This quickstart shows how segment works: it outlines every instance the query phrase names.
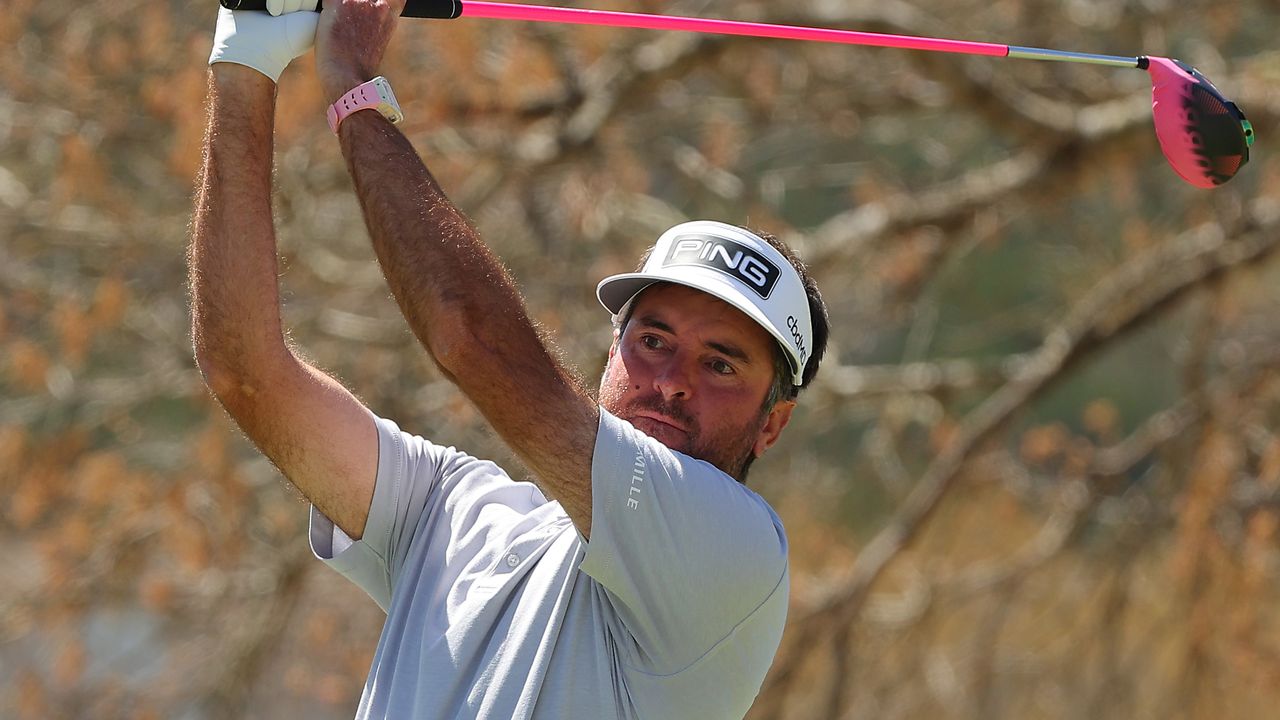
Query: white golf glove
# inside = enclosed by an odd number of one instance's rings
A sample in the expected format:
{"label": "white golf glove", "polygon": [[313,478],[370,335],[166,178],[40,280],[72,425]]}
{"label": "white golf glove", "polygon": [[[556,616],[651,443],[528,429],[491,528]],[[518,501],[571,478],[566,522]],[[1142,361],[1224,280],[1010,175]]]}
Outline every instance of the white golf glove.
{"label": "white golf glove", "polygon": [[318,0],[267,0],[266,4],[269,14],[255,11],[232,11],[220,6],[209,64],[228,62],[251,67],[277,82],[281,74],[291,61],[305,53],[313,46],[319,15],[315,10]]}

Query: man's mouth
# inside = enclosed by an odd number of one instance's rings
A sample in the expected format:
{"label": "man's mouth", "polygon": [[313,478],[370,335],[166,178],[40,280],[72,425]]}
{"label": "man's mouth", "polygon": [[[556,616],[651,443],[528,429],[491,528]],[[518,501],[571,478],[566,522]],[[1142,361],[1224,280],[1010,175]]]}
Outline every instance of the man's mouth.
{"label": "man's mouth", "polygon": [[635,417],[636,420],[644,422],[646,425],[661,428],[666,428],[668,431],[673,430],[684,434],[688,434],[688,430],[684,425],[669,417],[658,413],[648,411],[638,413]]}
{"label": "man's mouth", "polygon": [[685,449],[690,440],[691,434],[687,426],[678,420],[654,411],[640,411],[631,417],[631,422],[637,429],[662,443],[672,449],[681,451]]}

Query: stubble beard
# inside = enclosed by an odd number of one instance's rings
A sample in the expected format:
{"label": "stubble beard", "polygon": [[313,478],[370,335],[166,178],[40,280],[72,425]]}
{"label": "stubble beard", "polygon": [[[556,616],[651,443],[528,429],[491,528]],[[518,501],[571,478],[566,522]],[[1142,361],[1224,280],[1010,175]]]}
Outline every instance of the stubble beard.
{"label": "stubble beard", "polygon": [[641,412],[649,411],[672,419],[687,429],[684,443],[670,443],[651,435],[670,449],[709,463],[738,480],[742,481],[745,469],[754,458],[754,441],[763,427],[768,411],[763,409],[737,427],[717,428],[713,438],[705,433],[701,424],[680,401],[666,401],[657,393],[640,397],[624,402],[625,393],[610,383],[609,368],[606,367],[600,390],[600,405],[610,413],[634,425]]}

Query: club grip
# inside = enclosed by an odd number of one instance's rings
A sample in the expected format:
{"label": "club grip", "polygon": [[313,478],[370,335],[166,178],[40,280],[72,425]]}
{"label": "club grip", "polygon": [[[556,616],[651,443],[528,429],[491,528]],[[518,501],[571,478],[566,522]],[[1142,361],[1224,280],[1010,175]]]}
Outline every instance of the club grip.
{"label": "club grip", "polygon": [[[461,0],[407,0],[402,17],[441,19],[451,19],[459,17],[462,13],[463,5]],[[233,10],[249,10],[266,11],[266,0],[219,0],[221,6]],[[317,10],[321,10],[322,4],[317,2]]]}

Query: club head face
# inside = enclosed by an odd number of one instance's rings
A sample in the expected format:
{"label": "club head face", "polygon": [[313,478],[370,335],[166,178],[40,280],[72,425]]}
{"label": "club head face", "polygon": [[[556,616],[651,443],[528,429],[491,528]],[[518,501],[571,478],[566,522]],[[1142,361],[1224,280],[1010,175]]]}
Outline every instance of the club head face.
{"label": "club head face", "polygon": [[1147,69],[1153,81],[1153,116],[1158,140],[1169,163],[1182,178],[1197,187],[1212,188],[1227,182],[1247,163],[1254,135],[1251,125],[1236,105],[1225,98],[1203,75],[1187,64],[1170,58],[1147,57]]}

